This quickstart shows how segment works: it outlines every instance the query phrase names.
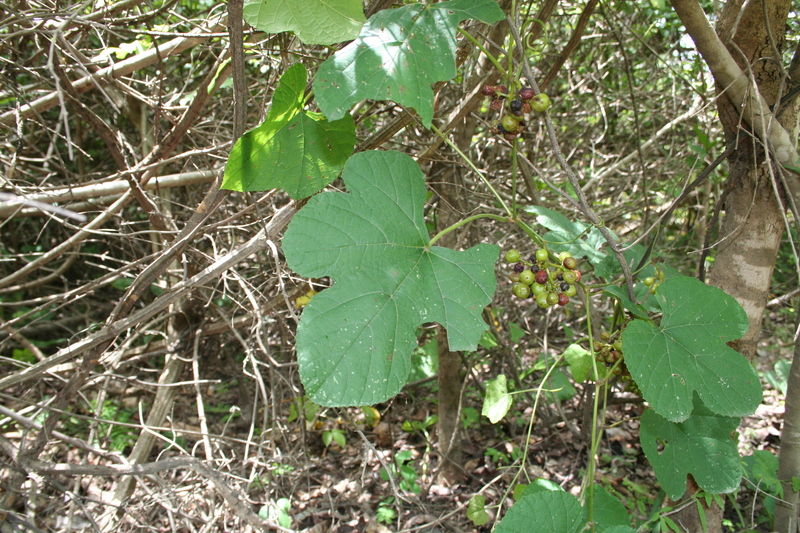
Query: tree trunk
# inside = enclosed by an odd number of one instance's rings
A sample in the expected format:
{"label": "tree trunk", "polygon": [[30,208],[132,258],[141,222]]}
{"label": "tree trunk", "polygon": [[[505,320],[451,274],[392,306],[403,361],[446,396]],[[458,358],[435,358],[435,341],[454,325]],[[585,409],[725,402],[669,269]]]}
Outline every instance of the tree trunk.
{"label": "tree trunk", "polygon": [[793,488],[792,477],[800,478],[800,313],[798,313],[795,329],[794,348],[793,360],[787,384],[787,391],[785,401],[785,411],[782,432],[777,476],[783,486],[783,497],[777,501],[773,530],[782,533],[796,533],[798,529],[798,492]]}
{"label": "tree trunk", "polygon": [[[757,91],[750,85],[743,94],[730,78],[720,75],[721,71],[731,72],[730,63],[725,63],[725,53],[710,35],[700,35],[707,22],[692,0],[672,0],[675,8],[710,67],[718,83],[718,109],[727,143],[737,141],[737,148],[730,158],[729,193],[723,207],[725,215],[718,242],[718,248],[709,282],[736,298],[746,311],[749,323],[747,333],[733,346],[751,361],[755,356],[774,265],[784,228],[782,204],[774,193],[773,180],[779,171],[763,148],[762,138],[773,138],[763,121],[774,118],[767,109],[766,117],[753,113],[752,109],[765,110],[754,97],[759,93],[770,107],[779,100],[788,81],[782,74],[779,52],[785,40],[785,26],[790,5],[789,0],[776,0],[769,2],[748,2],[733,0],[724,5],[717,28],[717,35],[742,72],[751,76]],[[696,524],[698,509],[691,505],[674,517],[679,525]],[[796,127],[793,123],[794,110],[778,116],[793,144],[797,140]],[[708,531],[721,531],[721,522],[708,520]],[[698,488],[690,480],[685,497],[691,496]],[[746,111],[744,104],[754,106]]]}

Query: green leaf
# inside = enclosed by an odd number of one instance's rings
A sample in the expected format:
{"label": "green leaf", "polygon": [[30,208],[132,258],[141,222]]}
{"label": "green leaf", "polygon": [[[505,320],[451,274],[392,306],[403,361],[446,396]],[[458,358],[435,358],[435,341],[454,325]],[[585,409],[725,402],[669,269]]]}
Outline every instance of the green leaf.
{"label": "green leaf", "polygon": [[430,127],[433,114],[433,94],[431,84],[453,78],[456,74],[456,27],[465,18],[475,18],[487,23],[497,22],[505,16],[495,0],[454,0],[427,5],[417,3],[398,8],[378,11],[363,27],[358,38],[328,58],[319,68],[314,81],[314,89],[319,107],[328,119],[336,120],[344,116],[353,104],[367,98],[377,100],[392,100],[402,105],[416,109],[426,127]]}
{"label": "green leaf", "polygon": [[537,216],[537,223],[551,230],[542,237],[551,249],[556,252],[568,251],[574,257],[584,257],[592,264],[598,263],[607,256],[606,251],[600,251],[601,247],[607,242],[597,228],[581,222],[570,220],[562,214],[541,206],[524,206],[522,210]]}
{"label": "green leaf", "polygon": [[631,321],[622,335],[623,350],[628,369],[641,390],[644,397],[659,414],[674,422],[685,420],[691,414],[694,391],[698,393],[703,403],[715,413],[725,416],[745,416],[752,413],[761,401],[761,387],[755,370],[743,356],[724,343],[742,336],[749,326],[746,314],[736,300],[717,288],[708,286],[693,278],[679,277],[663,281],[654,297],[664,313],[659,326],[640,320]]}
{"label": "green leaf", "polygon": [[568,377],[562,372],[558,370],[552,372],[546,384],[545,385],[548,390],[547,394],[551,401],[555,399],[563,402],[573,397],[577,392]]}
{"label": "green leaf", "polygon": [[780,494],[782,488],[779,480],[777,477],[777,472],[779,464],[778,459],[774,454],[766,450],[755,450],[752,455],[743,457],[742,461],[744,469],[744,475],[752,482],[753,486],[757,486],[760,490],[768,492],[772,494]]}
{"label": "green leaf", "polygon": [[739,424],[739,418],[717,416],[697,401],[695,410],[691,417],[680,423],[671,422],[650,409],[645,410],[642,416],[640,438],[642,448],[652,465],[658,479],[670,499],[677,500],[685,492],[687,475],[691,474],[702,489],[712,493],[729,493],[739,486],[742,472],[736,442],[731,436]]}
{"label": "green leaf", "polygon": [[486,388],[486,396],[482,410],[482,415],[486,416],[493,424],[499,422],[507,413],[511,406],[512,401],[507,389],[507,380],[505,375],[499,374],[497,378],[488,382]]}
{"label": "green leaf", "polygon": [[243,10],[243,19],[252,26],[267,33],[278,33],[292,30],[303,43],[328,45],[352,39],[357,36],[365,20],[361,0],[245,0]]}
{"label": "green leaf", "polygon": [[592,353],[586,350],[578,344],[572,344],[568,346],[563,355],[569,366],[570,372],[577,383],[582,383],[587,379],[593,367],[592,359],[593,359]]}
{"label": "green leaf", "polygon": [[481,318],[484,307],[491,301],[496,285],[494,267],[500,248],[491,244],[482,244],[461,252],[428,245],[430,239],[424,221],[425,184],[421,170],[410,156],[392,151],[359,153],[348,160],[342,175],[350,194],[330,191],[314,196],[293,219],[285,234],[282,246],[290,268],[305,277],[331,276],[335,285],[317,294],[304,309],[296,337],[299,372],[307,393],[315,402],[328,406],[359,406],[382,402],[398,393],[411,370],[411,353],[416,344],[416,327],[426,322],[437,322],[446,327],[451,350],[474,350],[483,332],[488,328]]}
{"label": "green leaf", "polygon": [[267,118],[261,125],[246,133],[235,143],[226,166],[222,188],[237,191],[260,191],[282,187],[293,199],[301,199],[316,193],[337,177],[348,158],[352,155],[355,143],[355,125],[350,115],[338,121],[317,120],[307,113],[302,112],[307,74],[303,64],[295,64],[284,73],[273,98],[273,103]]}
{"label": "green leaf", "polygon": [[[612,495],[604,488],[600,486],[594,486],[593,511],[593,517],[595,524],[594,532],[599,533],[607,531],[614,526],[624,526],[630,529],[631,523],[630,517],[627,510],[621,501]],[[584,517],[588,522],[588,514],[589,506],[583,507]]]}
{"label": "green leaf", "polygon": [[469,501],[467,511],[467,516],[476,526],[480,526],[484,525],[488,522],[489,518],[488,514],[485,509],[485,497],[481,494],[475,494]]}
{"label": "green leaf", "polygon": [[[524,496],[508,511],[495,530],[495,533],[529,533],[534,530],[538,533],[577,533],[581,531],[586,523],[581,506],[576,497],[566,492],[558,491],[548,491]],[[535,525],[535,529],[531,528]]]}

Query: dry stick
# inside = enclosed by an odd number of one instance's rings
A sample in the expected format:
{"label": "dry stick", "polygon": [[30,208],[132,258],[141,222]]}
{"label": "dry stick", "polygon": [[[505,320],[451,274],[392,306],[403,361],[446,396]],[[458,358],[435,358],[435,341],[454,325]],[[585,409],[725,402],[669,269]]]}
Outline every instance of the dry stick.
{"label": "dry stick", "polygon": [[[630,301],[636,301],[633,285],[633,280],[630,267],[627,263],[615,237],[605,226],[603,222],[588,204],[586,197],[580,185],[579,179],[563,155],[556,137],[553,124],[546,112],[544,118],[551,147],[556,158],[566,175],[575,192],[584,214],[603,236],[622,267]],[[537,95],[540,91],[527,60],[522,62],[524,72],[534,90]],[[508,15],[507,22],[518,47],[522,49],[522,42],[517,25]]]}
{"label": "dry stick", "polygon": [[[94,88],[95,84],[100,85],[106,84],[111,80],[125,76],[156,62],[159,53],[163,58],[178,54],[187,49],[208,39],[210,34],[221,28],[221,17],[209,22],[206,27],[190,32],[189,36],[174,39],[158,47],[158,52],[154,49],[136,55],[126,60],[100,70],[76,81],[72,85],[76,92],[80,94]],[[18,109],[0,115],[0,127],[16,128],[18,121],[33,117],[59,104],[59,94],[57,90],[48,95],[40,98],[29,104],[22,106]]]}
{"label": "dry stick", "polygon": [[132,327],[161,313],[191,290],[195,289],[215,280],[225,271],[256,253],[267,249],[270,236],[276,234],[284,228],[296,211],[296,207],[291,203],[277,212],[264,229],[257,233],[250,241],[221,257],[211,265],[193,277],[175,285],[170,292],[163,294],[146,307],[128,317],[108,324],[100,331],[86,338],[60,350],[46,360],[18,373],[0,379],[0,390],[38,377],[53,366],[67,362],[89,350],[111,341]]}
{"label": "dry stick", "polygon": [[[69,217],[74,217],[77,213],[50,204],[65,202],[70,202],[83,199],[96,199],[101,202],[104,197],[123,194],[131,187],[127,180],[115,180],[110,182],[92,184],[68,188],[61,188],[53,191],[26,195],[8,195],[0,192],[0,218],[7,218],[21,216],[38,216],[42,214],[40,210],[48,210],[58,215]],[[193,171],[156,177],[150,180],[143,188],[148,191],[152,190],[179,187],[196,184],[208,183],[218,175],[221,169]],[[86,220],[85,215],[77,214],[82,222]],[[20,210],[23,205],[30,205],[33,207]],[[71,204],[70,209],[76,209]]]}
{"label": "dry stick", "polygon": [[[589,20],[599,0],[589,0],[585,6],[578,20],[572,35],[566,46],[560,52],[544,79],[540,84],[541,90],[545,91],[550,84],[557,76],[558,72],[577,47],[582,38]],[[521,41],[517,41],[518,46],[521,46]],[[524,60],[523,64],[528,64]],[[526,72],[526,76],[530,78]]]}

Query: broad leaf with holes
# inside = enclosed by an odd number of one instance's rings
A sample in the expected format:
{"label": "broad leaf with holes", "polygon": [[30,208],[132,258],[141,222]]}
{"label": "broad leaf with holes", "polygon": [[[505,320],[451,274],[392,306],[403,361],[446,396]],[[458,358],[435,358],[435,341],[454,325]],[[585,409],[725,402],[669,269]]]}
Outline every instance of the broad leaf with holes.
{"label": "broad leaf with holes", "polygon": [[328,58],[319,68],[314,81],[314,90],[319,107],[329,120],[336,120],[344,116],[353,104],[367,98],[377,100],[390,100],[415,109],[426,127],[430,127],[433,114],[433,92],[430,84],[451,79],[456,76],[456,29],[461,20],[473,18],[489,23],[497,22],[505,17],[496,0],[454,0],[427,5],[417,3],[394,9],[383,10],[372,16],[362,29],[358,38]]}
{"label": "broad leaf with holes", "polygon": [[659,326],[644,320],[633,320],[626,328],[622,336],[623,349],[626,365],[642,392],[644,397],[658,414],[674,422],[681,422],[690,416],[695,391],[710,410],[722,416],[741,417],[752,413],[761,401],[761,389],[758,377],[751,364],[738,352],[726,345],[728,341],[740,338],[748,328],[747,316],[738,302],[722,291],[689,277],[675,277],[665,281],[658,286],[655,298],[663,313]]}
{"label": "broad leaf with holes", "polygon": [[243,19],[257,29],[270,33],[279,33],[285,31],[293,31],[301,41],[307,44],[319,44],[326,45],[353,39],[357,36],[365,20],[361,0],[245,0],[243,10]]}
{"label": "broad leaf with holes", "polygon": [[301,199],[316,193],[336,178],[353,151],[355,143],[355,126],[351,116],[330,123],[317,114],[302,112],[307,75],[305,67],[300,64],[295,64],[287,70],[274,94],[272,106],[266,120],[258,127],[244,134],[233,147],[225,170],[222,188],[237,191],[260,191],[282,187],[292,198]]}
{"label": "broad leaf with holes", "polygon": [[700,487],[710,493],[729,493],[739,486],[742,472],[736,442],[732,436],[739,424],[739,418],[717,416],[696,400],[696,407],[691,417],[680,423],[671,422],[650,409],[645,410],[642,416],[640,431],[640,440],[642,448],[651,464],[660,483],[669,497],[675,500],[679,499],[686,489],[686,474],[691,474]]}
{"label": "broad leaf with holes", "polygon": [[357,153],[346,163],[342,176],[349,193],[327,192],[314,196],[293,219],[283,239],[283,248],[289,267],[304,277],[332,277],[334,286],[317,294],[304,309],[295,337],[300,375],[308,396],[325,406],[364,405],[382,402],[400,392],[411,369],[411,353],[417,342],[415,329],[424,322],[438,322],[446,328],[451,350],[474,350],[483,332],[488,328],[480,316],[495,292],[494,264],[498,259],[499,247],[485,243],[461,252],[431,245],[423,214],[426,192],[422,171],[410,156],[390,151]]}

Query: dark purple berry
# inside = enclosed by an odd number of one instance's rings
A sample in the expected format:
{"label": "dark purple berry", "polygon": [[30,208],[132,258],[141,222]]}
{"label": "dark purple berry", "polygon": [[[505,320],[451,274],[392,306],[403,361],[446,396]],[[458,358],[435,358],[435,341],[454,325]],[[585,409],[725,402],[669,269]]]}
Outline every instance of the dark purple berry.
{"label": "dark purple berry", "polygon": [[494,96],[496,91],[496,86],[486,85],[482,87],[481,91],[483,95],[488,96]]}
{"label": "dark purple berry", "polygon": [[490,104],[490,109],[495,111],[499,111],[502,110],[503,106],[503,101],[501,100],[493,100]]}
{"label": "dark purple berry", "polygon": [[534,91],[531,87],[526,87],[521,89],[518,93],[519,98],[524,101],[527,101],[532,99],[535,95]]}
{"label": "dark purple berry", "polygon": [[507,95],[508,93],[508,89],[505,85],[500,85],[496,87],[496,94],[499,95]]}
{"label": "dark purple berry", "polygon": [[539,270],[536,274],[535,279],[536,283],[543,285],[546,284],[549,278],[547,270]]}
{"label": "dark purple berry", "polygon": [[569,290],[570,285],[566,282],[562,282],[560,285],[561,290],[565,292]]}
{"label": "dark purple berry", "polygon": [[[538,272],[540,269],[538,265],[534,263],[530,268],[530,269],[534,274]],[[536,256],[531,256],[534,257]],[[533,259],[532,260],[533,262]]]}
{"label": "dark purple berry", "polygon": [[524,264],[520,262],[521,263],[518,263],[514,264],[513,269],[516,272],[521,272],[526,269]]}
{"label": "dark purple berry", "polygon": [[523,104],[522,100],[515,98],[510,102],[509,107],[511,113],[516,116],[522,116],[523,114],[522,107],[523,109]]}

